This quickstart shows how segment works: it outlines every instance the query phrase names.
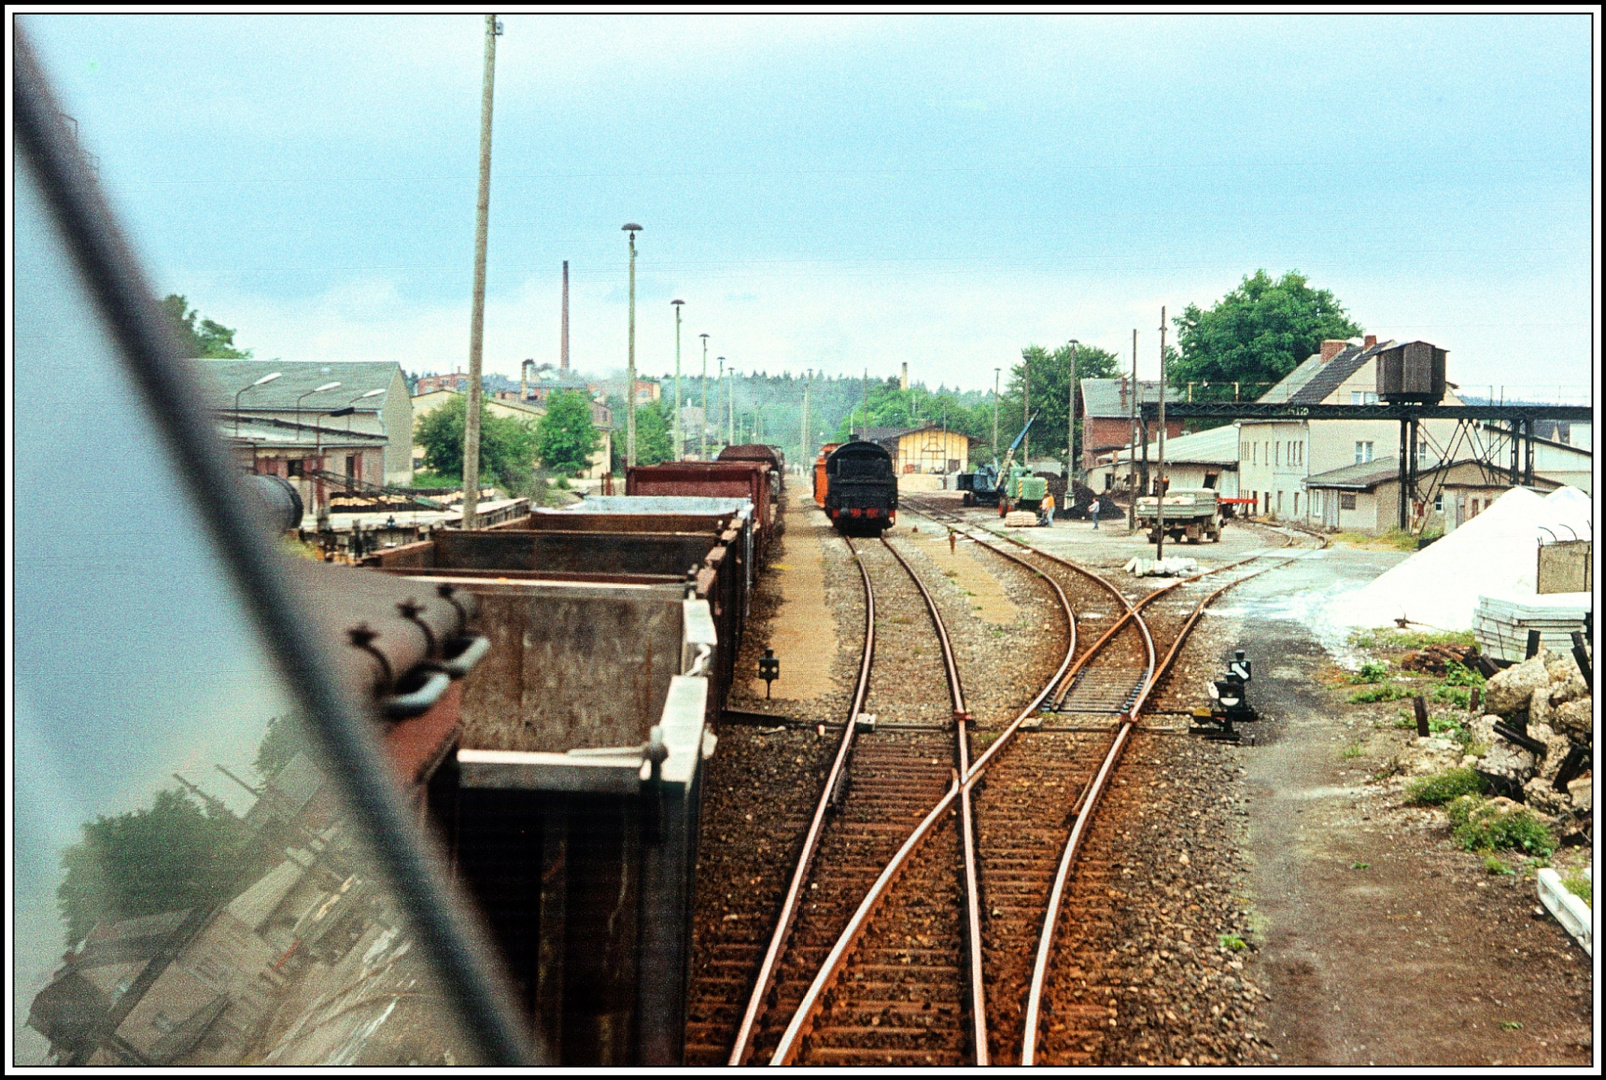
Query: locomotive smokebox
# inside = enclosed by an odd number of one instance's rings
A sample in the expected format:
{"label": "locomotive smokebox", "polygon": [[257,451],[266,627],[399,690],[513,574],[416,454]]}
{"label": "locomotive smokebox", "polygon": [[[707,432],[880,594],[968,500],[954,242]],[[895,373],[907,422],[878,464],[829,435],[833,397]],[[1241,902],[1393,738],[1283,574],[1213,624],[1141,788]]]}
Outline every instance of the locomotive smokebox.
{"label": "locomotive smokebox", "polygon": [[304,514],[304,504],[295,486],[281,476],[262,474],[248,474],[244,477],[249,497],[261,506],[261,518],[276,535],[299,528]]}

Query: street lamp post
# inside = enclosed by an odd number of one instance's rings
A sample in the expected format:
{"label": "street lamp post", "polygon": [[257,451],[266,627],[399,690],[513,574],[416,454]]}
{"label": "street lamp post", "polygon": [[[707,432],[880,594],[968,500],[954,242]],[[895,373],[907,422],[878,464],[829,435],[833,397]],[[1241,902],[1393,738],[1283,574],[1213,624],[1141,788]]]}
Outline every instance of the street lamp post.
{"label": "street lamp post", "polygon": [[675,312],[676,348],[675,387],[675,406],[674,421],[672,426],[675,460],[680,460],[684,455],[684,449],[681,422],[682,399],[681,394],[681,309],[685,302],[679,298],[671,302]]}
{"label": "street lamp post", "polygon": [[636,373],[635,350],[635,269],[636,257],[635,236],[642,228],[638,223],[628,223],[621,227],[629,235],[629,308],[627,386],[626,391],[627,413],[627,466],[633,466],[637,464],[636,447],[635,389]]}
{"label": "street lamp post", "polygon": [[[1023,423],[1029,418],[1030,354],[1023,355],[1024,370],[1023,391]],[[1029,428],[1027,428],[1024,436],[1022,450],[1022,466],[1029,468],[1029,449],[1030,445]]]}
{"label": "street lamp post", "polygon": [[708,460],[707,433],[707,406],[708,402],[707,385],[708,333],[701,333],[703,352],[701,378],[701,409],[702,413],[700,425],[700,459],[704,461]]}
{"label": "street lamp post", "polygon": [[342,385],[339,381],[324,384],[306,392],[298,396],[296,400],[296,425],[300,427],[301,403],[304,398],[313,394],[324,392],[334,389]]}
{"label": "street lamp post", "polygon": [[246,387],[242,388],[236,393],[235,406],[235,437],[239,436],[239,401],[244,392],[275,380],[282,376],[282,372],[274,372],[258,379]]}

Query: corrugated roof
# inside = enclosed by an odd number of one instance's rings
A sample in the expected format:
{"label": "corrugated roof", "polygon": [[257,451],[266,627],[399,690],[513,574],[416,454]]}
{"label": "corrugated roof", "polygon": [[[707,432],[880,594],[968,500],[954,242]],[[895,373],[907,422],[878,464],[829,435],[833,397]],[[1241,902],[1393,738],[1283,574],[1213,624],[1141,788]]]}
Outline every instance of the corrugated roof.
{"label": "corrugated roof", "polygon": [[[1239,456],[1239,431],[1234,425],[1229,424],[1212,430],[1166,439],[1165,455],[1167,463],[1237,465]],[[1147,461],[1153,462],[1158,460],[1157,439],[1150,438]],[[1115,462],[1125,462],[1131,459],[1130,451],[1122,450],[1115,455]]]}
{"label": "corrugated roof", "polygon": [[1370,462],[1354,464],[1307,477],[1303,482],[1306,488],[1323,487],[1352,488],[1359,490],[1367,490],[1382,482],[1399,477],[1399,455],[1390,457],[1378,458]]}
{"label": "corrugated roof", "polygon": [[[1123,403],[1121,392],[1122,379],[1116,378],[1085,378],[1079,380],[1080,394],[1082,401],[1082,416],[1096,418],[1124,418],[1129,415],[1131,406],[1130,397]],[[1140,402],[1159,402],[1160,384],[1158,380],[1138,380],[1141,392]],[[1165,399],[1167,403],[1186,401],[1186,390],[1169,387]]]}
{"label": "corrugated roof", "polygon": [[309,395],[301,403],[302,410],[327,410],[351,404],[358,412],[378,412],[389,397],[386,393],[363,399],[359,395],[378,389],[389,391],[400,369],[396,362],[370,361],[284,361],[197,359],[190,362],[209,398],[209,408],[234,410],[236,393],[269,373],[280,372],[279,379],[243,392],[238,400],[240,410],[263,411],[296,410],[296,398],[326,383],[340,382],[338,389]]}

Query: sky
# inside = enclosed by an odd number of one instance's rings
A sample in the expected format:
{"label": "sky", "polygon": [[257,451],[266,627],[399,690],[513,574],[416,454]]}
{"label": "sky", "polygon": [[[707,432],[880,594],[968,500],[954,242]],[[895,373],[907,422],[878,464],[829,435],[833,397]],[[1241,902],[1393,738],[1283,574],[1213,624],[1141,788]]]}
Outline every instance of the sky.
{"label": "sky", "polygon": [[[623,368],[628,346],[627,221],[638,222],[637,359],[647,374],[674,370],[673,298],[684,299],[683,370],[697,373],[706,332],[711,371],[721,355],[738,370],[893,375],[907,361],[913,379],[980,390],[1028,344],[1093,343],[1130,357],[1134,327],[1144,376],[1158,373],[1160,311],[1210,305],[1255,270],[1299,271],[1335,294],[1367,332],[1449,348],[1451,381],[1528,397],[1593,400],[1593,23],[1587,14],[1081,15],[556,15],[510,12],[497,44],[484,369],[517,377],[521,359],[558,360],[562,260],[571,261],[572,363],[594,374]],[[160,291],[181,293],[261,358],[395,360],[411,372],[464,369],[468,353],[484,37],[483,15],[34,15],[24,20]]]}

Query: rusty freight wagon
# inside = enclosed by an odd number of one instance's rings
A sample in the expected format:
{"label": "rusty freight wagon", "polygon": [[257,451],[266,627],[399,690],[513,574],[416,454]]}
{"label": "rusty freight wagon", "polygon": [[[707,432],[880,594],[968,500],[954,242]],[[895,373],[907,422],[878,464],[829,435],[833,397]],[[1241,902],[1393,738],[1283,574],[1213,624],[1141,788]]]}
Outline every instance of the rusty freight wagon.
{"label": "rusty freight wagon", "polygon": [[647,466],[631,466],[627,473],[626,496],[746,497],[752,501],[754,509],[754,543],[757,565],[764,565],[770,538],[774,535],[778,521],[777,506],[771,495],[771,470],[767,462],[747,461],[718,461],[714,462],[680,462]]}
{"label": "rusty freight wagon", "polygon": [[785,454],[779,448],[763,444],[745,444],[739,445],[727,446],[720,451],[717,457],[717,461],[756,461],[768,463],[774,474],[772,481],[772,498],[777,499],[784,491],[785,467]]}
{"label": "rusty freight wagon", "polygon": [[[562,1065],[673,1065],[681,1063],[703,760],[714,750],[709,718],[717,636],[709,594],[719,593],[724,548],[710,533],[635,533],[578,529],[504,528],[470,532],[444,531],[428,542],[386,551],[372,559],[422,589],[448,587],[473,596],[479,612],[474,627],[491,642],[487,657],[462,681],[461,720],[454,747],[429,783],[430,813],[448,842],[454,871],[478,902],[529,1014]],[[687,559],[713,576],[688,597]]]}

